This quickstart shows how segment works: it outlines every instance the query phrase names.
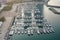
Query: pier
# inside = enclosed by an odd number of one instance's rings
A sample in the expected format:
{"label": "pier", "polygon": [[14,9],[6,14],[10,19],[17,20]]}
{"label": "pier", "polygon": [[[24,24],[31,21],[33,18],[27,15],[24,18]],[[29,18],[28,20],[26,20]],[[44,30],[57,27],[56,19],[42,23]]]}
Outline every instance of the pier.
{"label": "pier", "polygon": [[57,5],[53,6],[55,5],[45,5],[48,7],[59,8],[60,8],[60,6],[55,6]]}
{"label": "pier", "polygon": [[58,12],[53,8],[49,8],[49,11],[50,9],[53,13],[57,14],[60,14],[60,12]]}

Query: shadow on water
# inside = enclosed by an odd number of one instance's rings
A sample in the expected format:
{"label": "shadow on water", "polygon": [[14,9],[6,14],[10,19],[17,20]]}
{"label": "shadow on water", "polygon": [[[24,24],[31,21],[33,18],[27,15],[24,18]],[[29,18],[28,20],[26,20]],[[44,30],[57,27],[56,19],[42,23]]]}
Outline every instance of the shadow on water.
{"label": "shadow on water", "polygon": [[49,10],[53,12],[55,14],[56,14],[60,15],[60,12],[56,12],[58,11],[53,8],[49,8]]}

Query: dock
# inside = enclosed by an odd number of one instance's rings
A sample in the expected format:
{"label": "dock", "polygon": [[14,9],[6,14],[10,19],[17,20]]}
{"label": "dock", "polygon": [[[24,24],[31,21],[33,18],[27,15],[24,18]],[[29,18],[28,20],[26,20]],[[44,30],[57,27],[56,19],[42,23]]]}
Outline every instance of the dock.
{"label": "dock", "polygon": [[57,14],[60,14],[60,12],[58,12],[53,8],[49,8],[49,11],[50,9],[53,13]]}
{"label": "dock", "polygon": [[46,6],[48,7],[59,8],[60,8],[60,6],[50,5],[47,4]]}

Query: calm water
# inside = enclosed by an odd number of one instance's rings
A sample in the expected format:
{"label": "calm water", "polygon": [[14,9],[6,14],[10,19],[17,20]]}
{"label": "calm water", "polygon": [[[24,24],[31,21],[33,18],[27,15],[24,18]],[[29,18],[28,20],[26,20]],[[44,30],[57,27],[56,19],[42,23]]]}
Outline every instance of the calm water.
{"label": "calm water", "polygon": [[[23,35],[25,34],[21,35],[16,34],[11,37],[11,40],[60,40],[60,15],[56,14],[55,14],[48,9],[48,7],[44,6],[44,10],[43,8],[44,13],[43,11],[45,17],[48,21],[48,23],[52,25],[53,28],[54,26],[55,33],[45,34],[39,34],[41,35],[34,34],[33,36]],[[55,4],[59,4],[59,3],[55,1],[55,3],[51,2],[53,1],[55,0],[49,1],[54,4],[57,3]]]}

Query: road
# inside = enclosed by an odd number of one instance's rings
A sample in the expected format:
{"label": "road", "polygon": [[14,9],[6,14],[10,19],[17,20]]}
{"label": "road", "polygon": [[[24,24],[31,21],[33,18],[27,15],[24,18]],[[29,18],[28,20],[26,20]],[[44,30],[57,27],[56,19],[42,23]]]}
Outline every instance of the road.
{"label": "road", "polygon": [[6,40],[4,39],[6,34],[8,31],[8,29],[13,18],[17,15],[19,14],[15,12],[16,8],[15,10],[16,6],[13,5],[12,10],[8,11],[4,11],[0,14],[0,18],[4,16],[6,19],[6,20],[3,24],[1,30],[2,35],[1,33],[0,36],[0,40]]}

